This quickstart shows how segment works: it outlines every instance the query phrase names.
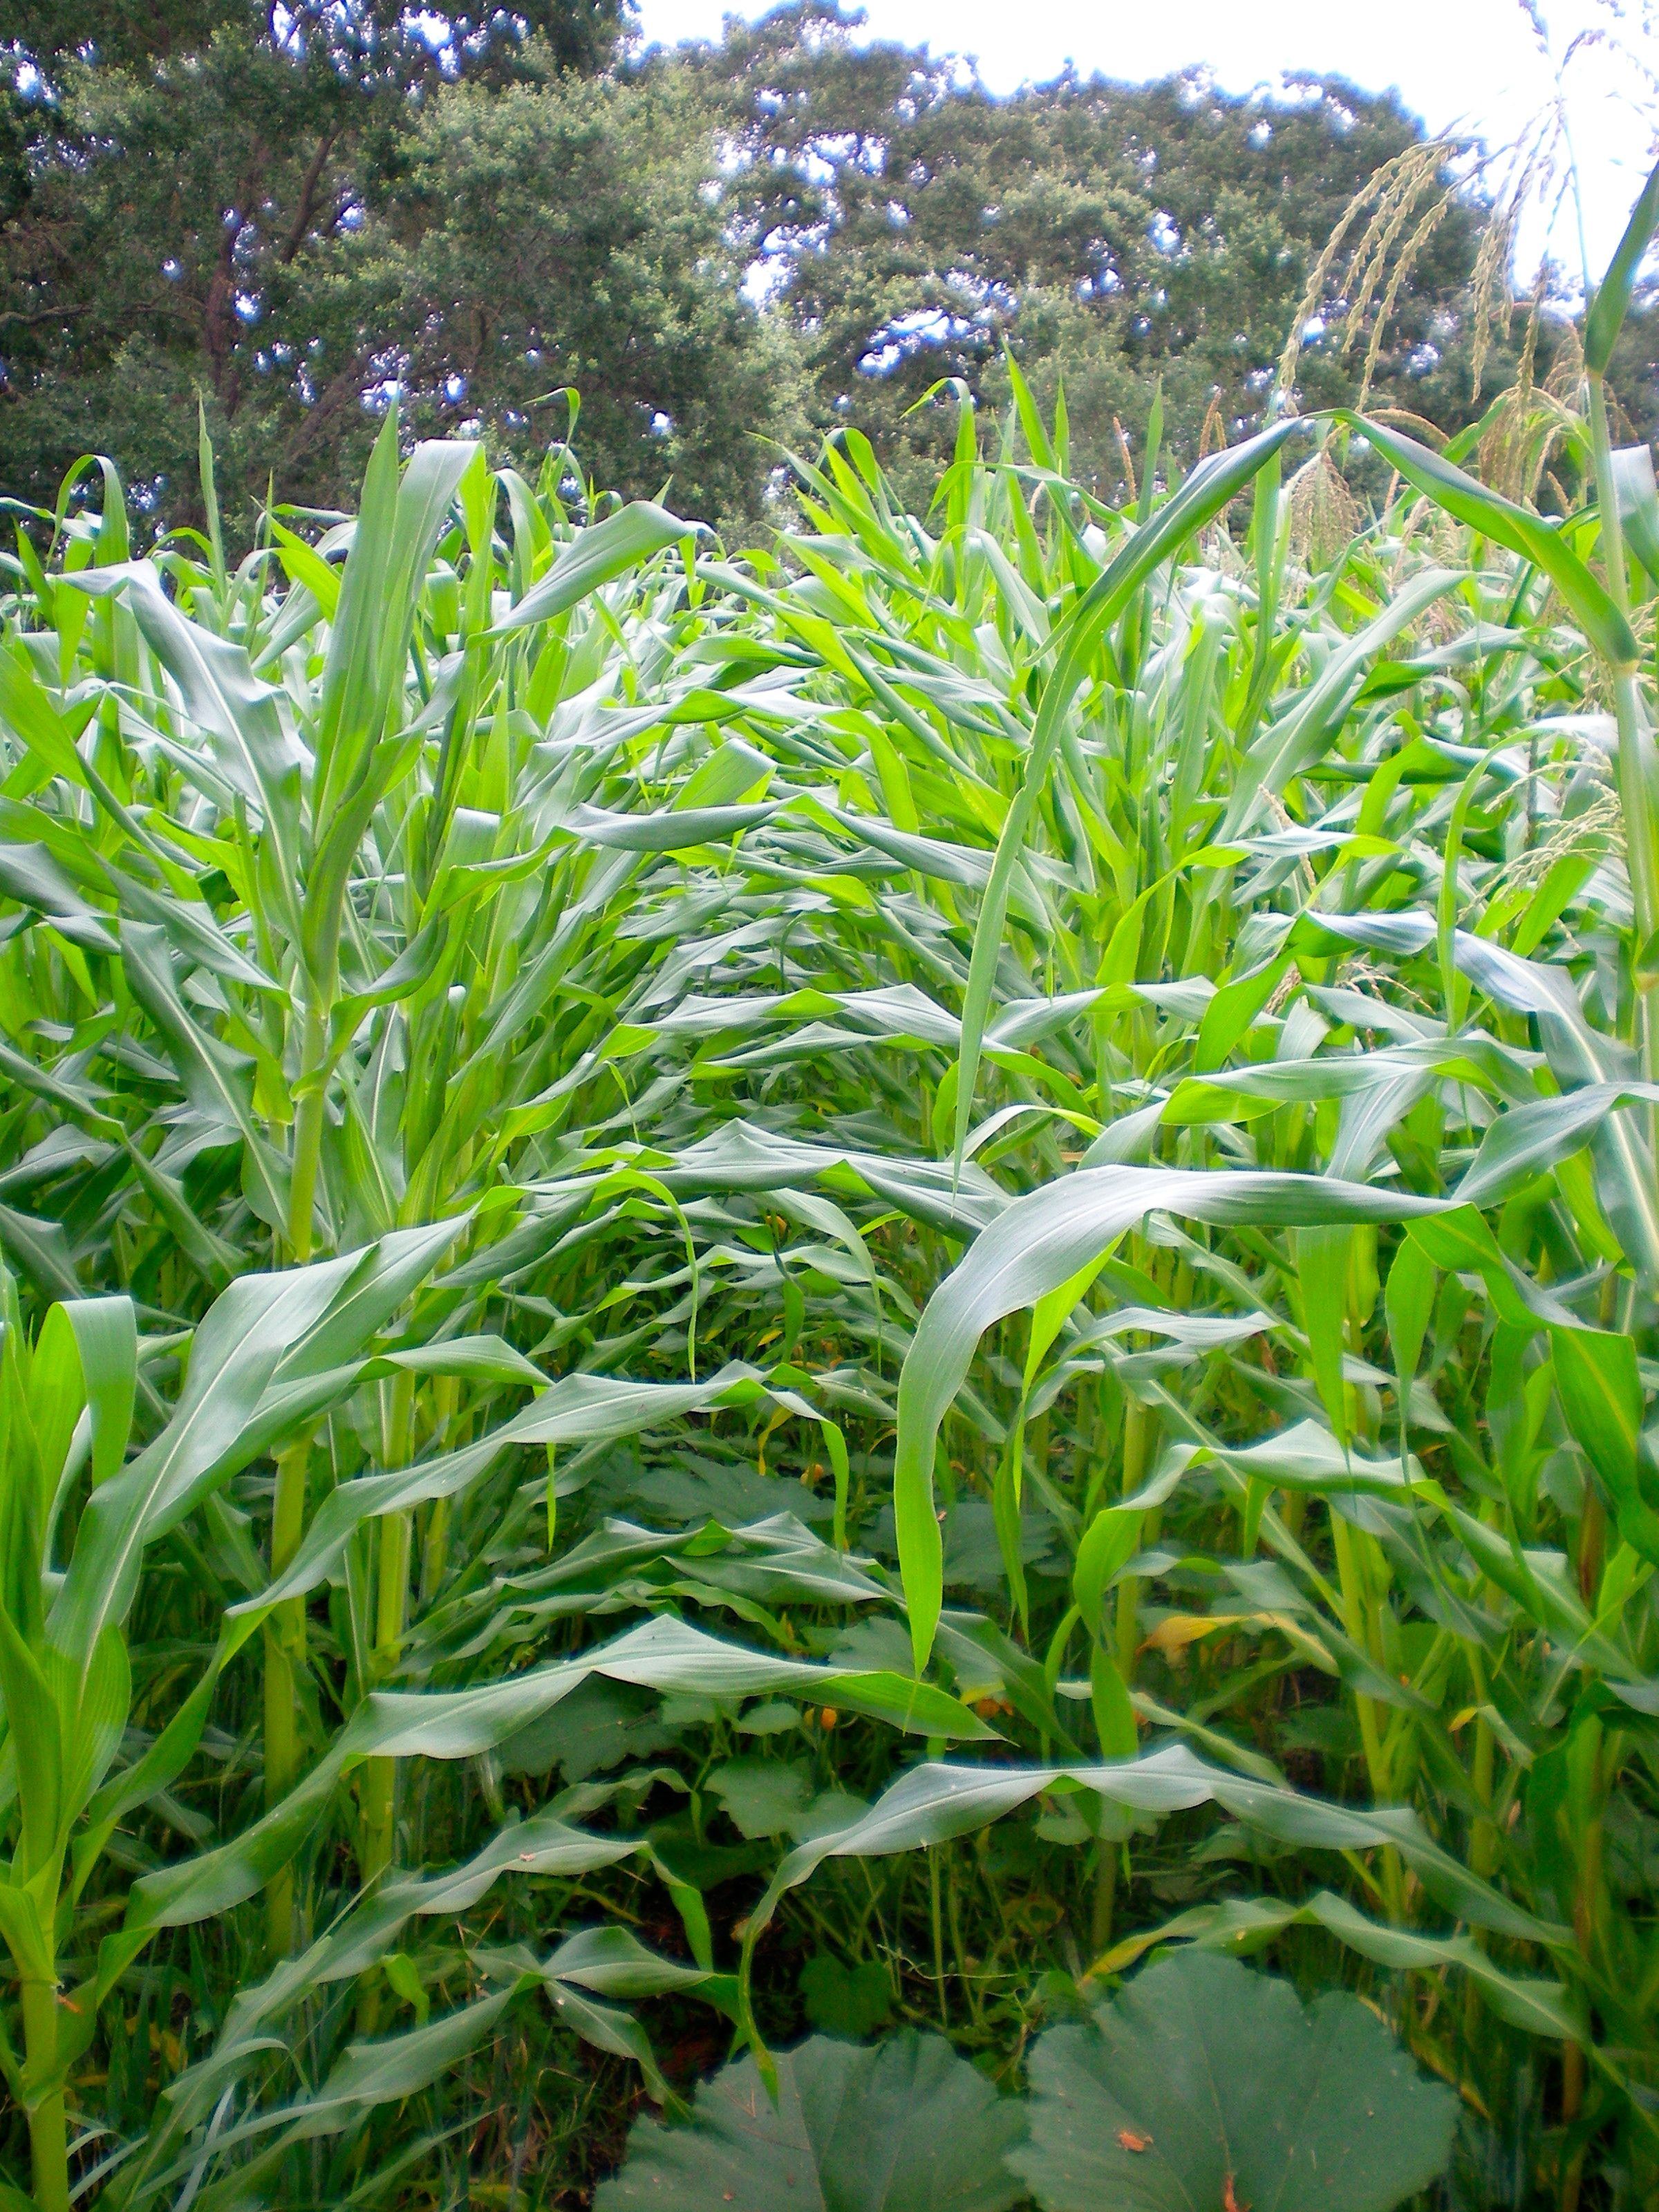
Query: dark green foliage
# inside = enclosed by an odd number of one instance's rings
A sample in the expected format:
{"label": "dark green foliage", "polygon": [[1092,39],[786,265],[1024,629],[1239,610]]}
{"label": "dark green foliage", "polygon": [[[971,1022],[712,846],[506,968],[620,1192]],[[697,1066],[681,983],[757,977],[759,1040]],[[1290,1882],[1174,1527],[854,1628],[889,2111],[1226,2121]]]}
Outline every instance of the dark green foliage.
{"label": "dark green foliage", "polygon": [[620,2177],[601,2185],[594,2212],[641,2212],[657,2206],[685,2212],[779,2212],[798,2205],[803,2212],[1003,2212],[1022,2194],[1002,2155],[1024,2131],[1021,2109],[953,2052],[943,2037],[908,2030],[866,2050],[821,2037],[778,2057],[775,2103],[752,2059],[741,2060],[699,2088],[690,2124],[678,2129],[642,2121],[630,2137],[629,2160]]}
{"label": "dark green foliage", "polygon": [[[1047,410],[1064,378],[1075,469],[1091,487],[1110,491],[1125,476],[1115,420],[1138,442],[1161,380],[1175,453],[1189,465],[1212,407],[1212,444],[1229,442],[1261,420],[1268,385],[1310,269],[1356,191],[1420,136],[1395,100],[1310,78],[1299,101],[1265,105],[1178,80],[1143,88],[1073,77],[1000,101],[961,82],[958,70],[892,45],[850,46],[833,10],[801,0],[691,59],[744,157],[728,192],[804,340],[817,421],[855,420],[891,466],[915,450],[934,465],[944,454],[936,429],[902,417],[936,379],[952,374],[1000,401],[1008,395],[999,353],[1010,343]],[[1474,204],[1457,206],[1421,253],[1390,330],[1380,381],[1389,399],[1449,423],[1470,404],[1467,333],[1458,325],[1480,222]],[[1306,404],[1318,405],[1354,388],[1359,359],[1334,357],[1336,335],[1304,358]],[[1352,260],[1341,255],[1326,297],[1340,300]],[[1419,356],[1433,331],[1436,363]]]}
{"label": "dark green foliage", "polygon": [[820,1952],[809,1960],[800,1973],[799,1986],[806,2016],[813,2027],[830,2034],[860,2040],[886,2024],[892,2014],[892,1992],[888,1974],[879,1961],[867,1960],[849,1968],[832,1954]]}
{"label": "dark green foliage", "polygon": [[1223,1958],[1186,1951],[1146,1969],[1087,2023],[1056,2025],[1038,2039],[1030,2060],[1030,2139],[1010,2159],[1044,2212],[1090,2212],[1108,2203],[1126,2212],[1175,2212],[1232,2203],[1282,2212],[1385,2212],[1437,2179],[1449,2160],[1457,2100],[1445,2087],[1425,2081],[1375,2015],[1349,1994],[1327,1993],[1305,2009],[1289,1984]]}
{"label": "dark green foliage", "polygon": [[[349,498],[376,426],[363,396],[393,381],[450,424],[473,412],[542,451],[562,406],[531,426],[527,403],[580,380],[596,393],[598,451],[612,481],[658,489],[687,450],[697,457],[681,495],[706,508],[728,503],[749,424],[764,417],[760,369],[732,374],[723,445],[705,418],[753,326],[721,262],[719,216],[700,194],[712,160],[706,127],[672,92],[569,91],[610,58],[618,19],[605,0],[555,0],[552,5],[452,21],[453,46],[436,49],[398,8],[303,9],[279,43],[260,9],[120,12],[64,39],[64,9],[19,24],[19,46],[45,76],[8,95],[0,173],[0,487],[46,502],[78,452],[111,451],[158,514],[203,516],[195,461],[198,394],[219,441],[220,493],[240,523],[279,467],[289,496],[330,504]],[[672,413],[682,443],[653,434],[653,415]],[[538,231],[526,212],[546,208],[550,230]],[[547,330],[548,359],[525,361]]]}
{"label": "dark green foliage", "polygon": [[[361,375],[361,330],[371,331],[411,424],[436,434],[460,419],[481,422],[507,450],[536,453],[565,427],[568,390],[580,398],[580,446],[601,483],[652,494],[668,485],[683,511],[734,521],[754,510],[759,483],[774,461],[756,434],[793,428],[794,359],[784,330],[763,323],[740,297],[741,266],[724,237],[721,210],[707,194],[713,172],[706,118],[683,78],[592,84],[565,79],[496,93],[479,86],[444,91],[400,149],[398,167],[360,234],[341,242],[319,276],[314,309],[327,358]],[[309,418],[295,416],[295,435],[304,439]]]}
{"label": "dark green foliage", "polygon": [[[1373,171],[1411,156],[1420,133],[1394,100],[1312,79],[1289,101],[1237,100],[1190,80],[1140,88],[1071,78],[995,101],[949,66],[890,44],[854,47],[838,14],[803,0],[714,46],[629,58],[613,0],[556,0],[419,22],[387,0],[307,5],[277,21],[246,0],[185,0],[158,8],[24,6],[9,23],[14,62],[0,101],[0,493],[46,505],[81,452],[112,454],[154,519],[204,520],[196,459],[199,400],[216,443],[220,500],[238,544],[272,479],[295,502],[349,506],[387,395],[398,393],[408,427],[438,434],[474,422],[528,468],[566,426],[570,388],[582,399],[581,449],[601,482],[747,528],[766,514],[780,453],[850,418],[863,425],[910,500],[922,501],[949,443],[948,421],[915,403],[947,375],[999,407],[1011,399],[1006,347],[1050,414],[1064,383],[1079,479],[1112,496],[1148,466],[1144,428],[1161,390],[1164,460],[1183,464],[1261,421],[1285,336],[1324,244]],[[1431,158],[1350,329],[1351,295],[1370,265],[1362,216],[1332,261],[1297,368],[1304,407],[1352,398],[1368,374],[1374,398],[1454,428],[1476,411],[1476,329],[1492,319],[1470,288],[1486,214]],[[1646,356],[1628,333],[1612,382],[1638,422],[1655,410]],[[1513,367],[1516,341],[1498,330],[1480,372],[1489,392]],[[1536,366],[1547,369],[1557,341],[1547,324]]]}

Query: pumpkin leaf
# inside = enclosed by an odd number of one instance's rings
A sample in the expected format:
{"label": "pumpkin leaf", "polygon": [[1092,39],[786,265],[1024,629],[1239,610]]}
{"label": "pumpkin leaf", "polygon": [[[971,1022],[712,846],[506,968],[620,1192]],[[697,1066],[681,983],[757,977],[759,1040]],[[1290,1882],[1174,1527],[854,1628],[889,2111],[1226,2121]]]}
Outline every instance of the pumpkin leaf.
{"label": "pumpkin leaf", "polygon": [[1021,2111],[938,2036],[908,2030],[866,2049],[819,2036],[777,2058],[778,2099],[770,2100],[752,2057],[731,2064],[698,2090],[689,2124],[669,2128],[648,2118],[635,2124],[623,2171],[597,2191],[594,2212],[632,2212],[671,2205],[681,2212],[1003,2212],[1023,2194],[1003,2155],[1024,2130]]}
{"label": "pumpkin leaf", "polygon": [[1457,2101],[1450,2091],[1423,2079],[1376,2016],[1350,1993],[1332,1991],[1305,2008],[1291,1984],[1204,1952],[1184,1951],[1145,1970],[1088,2022],[1064,2022],[1041,2036],[1031,2055],[1030,2137],[1009,2159],[1046,2212],[1181,2212],[1233,2205],[1245,2212],[1387,2212],[1435,2180],[1449,2160]]}

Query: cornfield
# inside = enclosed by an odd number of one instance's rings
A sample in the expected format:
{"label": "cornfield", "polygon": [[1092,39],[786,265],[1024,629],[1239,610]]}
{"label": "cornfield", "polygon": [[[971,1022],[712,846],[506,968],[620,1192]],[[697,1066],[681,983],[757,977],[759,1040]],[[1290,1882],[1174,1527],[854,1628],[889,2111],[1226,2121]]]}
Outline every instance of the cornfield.
{"label": "cornfield", "polygon": [[[209,525],[139,553],[114,469],[83,463],[51,515],[19,514],[0,640],[0,1672],[7,2206],[233,2207],[865,2207],[871,2212],[1652,2204],[1659,2197],[1659,1455],[1649,1396],[1659,1385],[1659,794],[1652,732],[1659,508],[1648,450],[1614,447],[1602,374],[1659,212],[1657,173],[1586,319],[1581,403],[1514,392],[1442,452],[1359,415],[1275,425],[1178,478],[1150,426],[1133,505],[1109,510],[1069,481],[1065,418],[981,425],[968,405],[931,514],[903,513],[855,430],[799,468],[798,518],[773,549],[735,556],[664,507],[608,503],[560,446],[533,484],[461,440],[402,451],[389,416],[352,517],[271,509],[232,566],[202,452]],[[1545,457],[1570,502],[1549,518],[1489,485],[1538,483]]]}

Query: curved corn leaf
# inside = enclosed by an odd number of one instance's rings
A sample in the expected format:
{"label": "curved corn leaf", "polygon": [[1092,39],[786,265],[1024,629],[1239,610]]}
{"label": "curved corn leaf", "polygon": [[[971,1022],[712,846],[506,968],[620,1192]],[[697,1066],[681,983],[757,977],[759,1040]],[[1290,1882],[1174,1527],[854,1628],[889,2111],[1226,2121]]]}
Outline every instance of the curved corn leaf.
{"label": "curved corn leaf", "polygon": [[1105,1167],[1080,1170],[1013,1205],[981,1236],[961,1266],[933,1296],[918,1328],[902,1375],[894,1480],[899,1553],[918,1670],[927,1662],[942,1598],[942,1548],[933,1504],[933,1448],[941,1422],[964,1378],[980,1337],[994,1321],[1036,1302],[1105,1254],[1121,1232],[1155,1208],[1209,1222],[1314,1227],[1358,1222],[1402,1221],[1437,1210],[1436,1203],[1312,1176]]}

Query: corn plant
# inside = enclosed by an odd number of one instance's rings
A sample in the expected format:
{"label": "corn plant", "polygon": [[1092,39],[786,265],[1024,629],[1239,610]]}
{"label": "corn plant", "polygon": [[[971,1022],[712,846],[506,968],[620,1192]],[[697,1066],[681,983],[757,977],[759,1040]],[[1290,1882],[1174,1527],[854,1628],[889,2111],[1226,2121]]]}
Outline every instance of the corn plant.
{"label": "corn plant", "polygon": [[[1273,1952],[1304,1984],[1358,1985],[1465,2106],[1444,2202],[1480,2203],[1498,2169],[1559,2204],[1644,2203],[1658,2184],[1651,1877],[1658,1492],[1648,1429],[1656,1291],[1652,640],[1659,531],[1650,456],[1614,447],[1604,372],[1659,206],[1653,183],[1585,323],[1582,406],[1518,387],[1441,451],[1358,415],[1275,423],[1177,481],[1161,474],[1155,418],[1122,512],[1069,482],[1064,410],[984,429],[958,392],[957,453],[927,517],[904,513],[856,430],[799,465],[798,518],[771,550],[732,552],[658,506],[607,509],[562,447],[533,487],[462,441],[402,452],[388,421],[354,519],[271,510],[237,567],[209,521],[137,558],[113,469],[85,470],[20,531],[1,645],[0,1238],[7,1255],[3,1667],[16,2033],[6,2060],[40,2205],[445,2201],[473,2183],[554,2197],[549,2077],[667,2106],[730,2049],[687,2138],[649,2123],[614,2202],[667,2172],[703,2188],[696,2129],[726,2130],[757,2085],[807,2114],[853,2065],[793,2032],[905,2023],[857,2072],[890,2098],[961,2101],[963,2202],[1073,2203],[1076,2172],[1210,2173],[1211,2143],[1054,2145],[1054,2069],[1099,2074],[1098,2133],[1168,2134],[1103,2067],[1151,1993],[1244,1970],[1151,1951]],[[1350,2067],[1433,2124],[1353,2187],[1395,2203],[1443,2165],[1451,2106],[1359,2038]],[[1030,2142],[974,2081],[1021,2080],[1034,2034]],[[1548,454],[1560,513],[1490,488],[1540,482]],[[1243,2172],[1278,2188],[1285,2130]]]}
{"label": "corn plant", "polygon": [[134,1699],[126,1626],[149,1546],[296,1422],[354,1385],[369,1366],[364,1349],[448,1239],[427,1230],[309,1270],[242,1278],[217,1301],[194,1334],[187,1376],[169,1417],[143,1449],[125,1465],[141,1377],[152,1401],[157,1365],[178,1364],[179,1339],[140,1340],[132,1300],[121,1295],[54,1304],[32,1346],[26,1336],[13,1279],[4,1278],[6,1601],[1,1629],[17,1839],[5,1886],[3,1935],[20,1979],[24,2045],[21,2063],[8,2054],[9,2082],[29,2119],[36,2200],[46,2208],[68,2205],[64,2080],[95,2031],[100,2004],[148,1936],[142,1925],[103,1939],[94,1969],[72,1997],[60,1990],[59,1944],[124,1815],[172,1784],[197,1749],[220,1662],[216,1658],[141,1754],[116,1766]]}

